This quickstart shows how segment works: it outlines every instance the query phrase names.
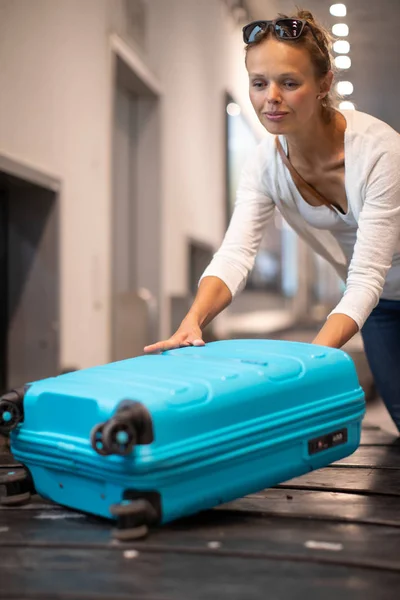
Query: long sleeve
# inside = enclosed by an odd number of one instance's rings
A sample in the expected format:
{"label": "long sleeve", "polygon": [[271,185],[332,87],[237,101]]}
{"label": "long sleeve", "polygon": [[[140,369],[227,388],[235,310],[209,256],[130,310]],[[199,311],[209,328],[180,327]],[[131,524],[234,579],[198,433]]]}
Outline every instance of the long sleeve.
{"label": "long sleeve", "polygon": [[221,245],[203,274],[200,280],[207,276],[215,276],[223,280],[231,292],[233,297],[245,287],[248,275],[253,266],[266,223],[272,217],[275,205],[262,188],[261,178],[262,174],[261,160],[263,145],[261,144],[257,149],[255,155],[248,159],[242,171],[238,186],[233,214],[228,228]]}
{"label": "long sleeve", "polygon": [[361,328],[372,310],[377,304],[382,293],[386,275],[390,267],[399,240],[400,228],[400,136],[396,135],[390,136],[385,150],[380,152],[366,179],[365,196],[364,204],[359,216],[357,238],[349,268],[345,292],[340,302],[330,314],[341,313],[350,316],[357,324]]}

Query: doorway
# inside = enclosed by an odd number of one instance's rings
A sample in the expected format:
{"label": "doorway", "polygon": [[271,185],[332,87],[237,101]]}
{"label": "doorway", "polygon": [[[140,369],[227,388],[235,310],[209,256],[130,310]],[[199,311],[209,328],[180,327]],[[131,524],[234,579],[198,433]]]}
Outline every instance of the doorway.
{"label": "doorway", "polygon": [[129,61],[131,51],[124,47],[121,53],[120,40],[114,48],[115,54],[114,95],[113,104],[112,211],[112,262],[111,327],[111,360],[116,361],[142,354],[144,346],[157,338],[160,326],[159,309],[161,302],[161,226],[160,141],[160,109],[159,92],[143,75],[143,66],[139,69],[134,61]]}
{"label": "doorway", "polygon": [[58,220],[57,192],[34,183],[28,179],[0,170],[0,381],[1,392],[26,383],[59,374],[59,334],[58,330],[59,312]]}

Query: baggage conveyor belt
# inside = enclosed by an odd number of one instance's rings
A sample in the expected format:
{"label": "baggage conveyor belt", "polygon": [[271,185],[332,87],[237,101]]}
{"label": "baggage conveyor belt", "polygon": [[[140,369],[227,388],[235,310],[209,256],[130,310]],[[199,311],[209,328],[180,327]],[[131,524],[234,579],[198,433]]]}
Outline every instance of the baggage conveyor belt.
{"label": "baggage conveyor belt", "polygon": [[[153,531],[147,540],[125,543],[111,541],[109,522],[69,510],[34,497],[30,504],[17,508],[0,507],[0,599],[5,600],[17,599],[42,600],[204,600],[290,600],[294,599],[355,600],[394,600],[400,597],[400,439],[380,428],[366,425],[363,430],[361,447],[353,455],[331,466],[290,481],[284,484]],[[3,453],[0,457],[0,473],[6,471],[13,462],[10,456]]]}

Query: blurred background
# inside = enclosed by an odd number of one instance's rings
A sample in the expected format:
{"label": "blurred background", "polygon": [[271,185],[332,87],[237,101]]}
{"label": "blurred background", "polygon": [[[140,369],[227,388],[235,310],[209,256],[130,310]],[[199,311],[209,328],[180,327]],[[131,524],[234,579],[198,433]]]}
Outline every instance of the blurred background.
{"label": "blurred background", "polygon": [[[293,13],[295,2],[272,0],[0,0],[0,389],[5,389],[70,369],[79,369],[141,354],[144,345],[168,336],[176,329],[192,301],[200,275],[221,243],[232,209],[237,181],[243,161],[264,134],[249,104],[241,28],[249,20]],[[278,214],[266,230],[256,264],[244,292],[205,332],[206,340],[237,337],[272,337],[310,341],[344,290],[332,269],[305,247]],[[400,131],[398,30],[399,0],[382,0],[378,3],[354,0],[333,7],[328,0],[309,0],[302,5],[335,33],[337,77],[344,103],[382,119]],[[359,335],[346,348],[355,359],[361,382],[369,397],[375,393]]]}

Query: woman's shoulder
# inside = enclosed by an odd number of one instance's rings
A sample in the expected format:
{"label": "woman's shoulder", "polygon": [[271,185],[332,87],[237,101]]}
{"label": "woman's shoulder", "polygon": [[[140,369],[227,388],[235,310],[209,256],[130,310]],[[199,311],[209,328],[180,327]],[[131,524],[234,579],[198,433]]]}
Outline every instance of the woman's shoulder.
{"label": "woman's shoulder", "polygon": [[381,169],[389,170],[387,165],[390,165],[390,172],[398,171],[400,166],[400,134],[387,123],[369,114],[358,111],[342,111],[348,122],[345,137],[346,170],[351,178],[365,180],[378,163]]}
{"label": "woman's shoulder", "polygon": [[255,146],[248,154],[244,164],[244,171],[249,173],[251,172],[258,175],[263,174],[270,163],[275,151],[275,136],[267,132],[261,138]]}
{"label": "woman's shoulder", "polygon": [[275,145],[275,138],[276,136],[266,131],[257,145],[255,155],[262,161],[268,161],[271,155],[272,155],[276,152]]}
{"label": "woman's shoulder", "polygon": [[270,195],[271,183],[274,179],[273,174],[275,170],[274,161],[274,153],[276,155],[275,136],[266,132],[251,151],[247,155],[240,173],[238,190],[257,189],[264,194]]}
{"label": "woman's shoulder", "polygon": [[355,139],[359,138],[365,142],[370,141],[374,146],[382,144],[390,144],[396,143],[400,145],[400,135],[393,127],[386,122],[370,114],[357,110],[343,110],[342,113],[346,119],[347,123],[347,128],[346,132],[348,136]]}
{"label": "woman's shoulder", "polygon": [[274,135],[266,131],[248,158],[247,163],[250,168],[260,174],[265,174],[265,172],[271,168],[271,165],[276,157],[276,148],[275,135]]}

